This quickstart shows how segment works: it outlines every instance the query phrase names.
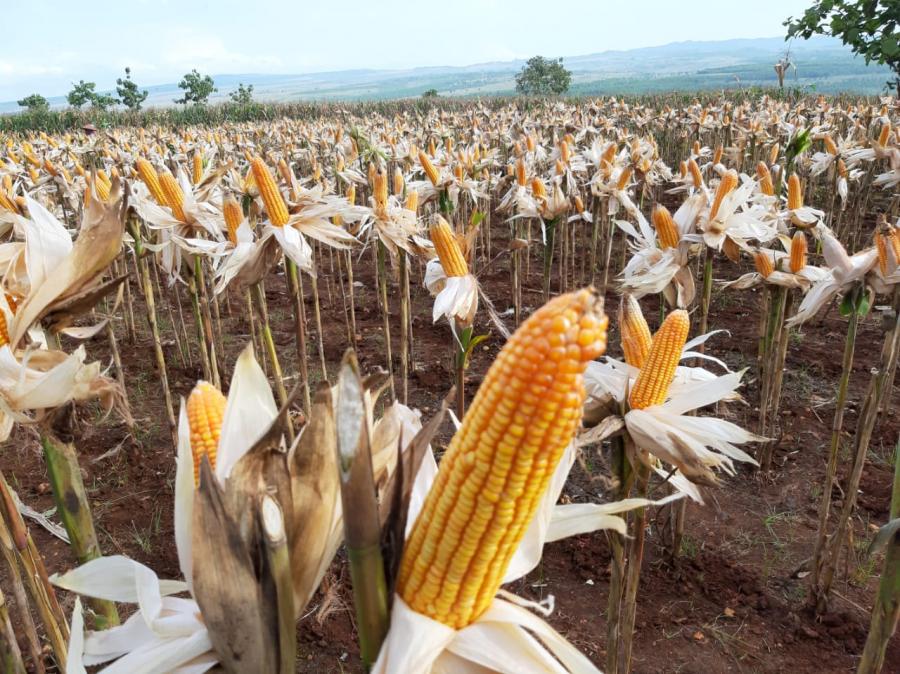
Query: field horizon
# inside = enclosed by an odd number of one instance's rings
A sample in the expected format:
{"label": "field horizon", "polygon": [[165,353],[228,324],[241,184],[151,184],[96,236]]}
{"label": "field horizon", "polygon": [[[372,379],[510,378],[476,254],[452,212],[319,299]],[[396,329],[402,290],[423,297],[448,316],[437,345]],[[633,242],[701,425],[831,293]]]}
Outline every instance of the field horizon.
{"label": "field horizon", "polygon": [[[675,42],[657,46],[625,50],[607,50],[594,53],[564,57],[565,66],[573,73],[569,95],[618,95],[744,88],[777,84],[772,64],[788,50],[788,43],[781,37]],[[459,66],[434,66],[403,69],[353,69],[291,74],[241,73],[213,73],[218,91],[210,97],[210,104],[226,102],[239,83],[254,85],[254,99],[261,102],[389,100],[417,97],[429,89],[436,89],[441,96],[467,97],[515,94],[515,75],[525,62],[524,58]],[[799,87],[814,93],[848,93],[874,95],[882,91],[890,70],[884,66],[868,65],[835,38],[819,37],[790,43],[790,57],[797,67],[786,78],[786,86]],[[171,108],[181,92],[176,82],[144,84],[140,72],[133,73],[138,84],[150,92],[145,107]],[[47,96],[53,110],[67,107],[65,92],[37,92]],[[0,115],[21,110],[14,99],[0,102]],[[98,83],[100,93],[116,93],[102,81]]]}

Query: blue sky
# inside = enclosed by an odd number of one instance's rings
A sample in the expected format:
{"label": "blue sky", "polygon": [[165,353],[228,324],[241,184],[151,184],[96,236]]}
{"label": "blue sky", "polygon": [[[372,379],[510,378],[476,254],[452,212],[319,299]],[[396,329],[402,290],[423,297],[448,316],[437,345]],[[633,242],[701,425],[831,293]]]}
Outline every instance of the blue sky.
{"label": "blue sky", "polygon": [[302,2],[295,0],[131,0],[79,2],[68,0],[14,0],[3,9],[5,29],[0,45],[0,102],[36,92],[49,96],[65,94],[79,78],[96,82],[100,90],[111,89],[127,64],[131,66],[135,80],[144,85],[170,83],[195,66],[205,73],[297,73],[360,68],[403,68],[419,66],[463,65],[535,55],[562,56],[657,45],[678,41],[777,36],[783,34],[782,20],[802,12],[812,0],[755,0],[751,2],[695,0],[565,0],[456,0],[452,2],[403,2],[399,0]]}

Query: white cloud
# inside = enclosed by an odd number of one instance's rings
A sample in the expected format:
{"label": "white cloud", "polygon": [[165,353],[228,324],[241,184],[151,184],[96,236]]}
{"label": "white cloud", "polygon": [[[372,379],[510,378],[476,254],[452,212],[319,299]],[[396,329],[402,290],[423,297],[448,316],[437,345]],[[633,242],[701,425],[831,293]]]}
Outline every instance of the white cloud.
{"label": "white cloud", "polygon": [[228,48],[223,40],[218,36],[207,34],[189,27],[177,27],[170,30],[163,39],[161,62],[174,70],[189,70],[193,68],[215,73],[234,72],[275,72],[283,67],[283,62],[276,56],[263,53],[247,54]]}

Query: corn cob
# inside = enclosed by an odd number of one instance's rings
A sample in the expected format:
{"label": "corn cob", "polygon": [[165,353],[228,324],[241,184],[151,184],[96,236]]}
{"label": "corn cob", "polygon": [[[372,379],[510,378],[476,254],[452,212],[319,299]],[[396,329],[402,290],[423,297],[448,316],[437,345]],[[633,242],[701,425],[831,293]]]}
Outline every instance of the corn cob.
{"label": "corn cob", "polygon": [[203,163],[202,158],[199,152],[195,152],[192,159],[192,181],[195,186],[201,182],[203,174]]}
{"label": "corn cob", "polygon": [[14,213],[19,213],[18,208],[16,204],[7,196],[4,190],[0,190],[0,208],[5,209]]}
{"label": "corn cob", "polygon": [[282,227],[287,224],[289,217],[287,206],[279,190],[272,174],[261,157],[254,157],[251,163],[252,174],[264,203],[269,219],[273,226]]}
{"label": "corn cob", "polygon": [[770,148],[769,159],[769,164],[773,166],[776,162],[780,151],[780,143],[776,143]]}
{"label": "corn cob", "polygon": [[526,136],[526,147],[528,152],[535,152],[535,142],[533,137],[530,134]]}
{"label": "corn cob", "polygon": [[640,369],[644,364],[649,353],[652,339],[649,327],[644,317],[637,299],[632,294],[626,294],[622,298],[619,308],[618,320],[620,332],[620,339],[626,363]]}
{"label": "corn cob", "polygon": [[573,201],[576,212],[580,214],[584,213],[585,208],[584,203],[582,199],[579,195],[575,195]]}
{"label": "corn cob", "polygon": [[356,197],[356,186],[351,184],[348,188],[346,194],[346,198],[348,202],[351,206],[355,205]]}
{"label": "corn cob", "polygon": [[791,242],[790,257],[790,271],[795,274],[800,272],[807,265],[807,240],[804,232],[797,230],[794,235]]}
{"label": "corn cob", "polygon": [[535,199],[546,200],[547,198],[547,194],[546,189],[541,179],[536,176],[531,180],[531,187],[533,196]]}
{"label": "corn cob", "polygon": [[226,399],[216,387],[202,380],[193,389],[186,404],[189,424],[191,447],[193,459],[195,485],[199,485],[200,468],[202,457],[207,454],[211,466],[214,470],[216,463],[217,451],[226,403]]}
{"label": "corn cob", "polygon": [[774,196],[774,186],[770,170],[769,169],[765,162],[760,161],[757,165],[756,171],[759,182],[760,191],[767,196]]}
{"label": "corn cob", "polygon": [[754,254],[754,263],[757,271],[763,279],[768,278],[774,271],[773,263],[770,257],[762,251],[756,251]]}
{"label": "corn cob", "polygon": [[161,189],[165,197],[165,203],[171,210],[175,218],[184,223],[188,222],[183,208],[184,202],[184,194],[180,186],[175,178],[170,172],[166,171],[158,177]]}
{"label": "corn cob", "polygon": [[470,271],[455,234],[447,221],[439,215],[437,220],[430,230],[431,239],[445,273],[449,277],[459,277],[467,275]]}
{"label": "corn cob", "polygon": [[847,168],[846,164],[842,158],[838,158],[837,162],[837,166],[838,172],[840,176],[846,179],[849,177],[849,172]]}
{"label": "corn cob", "polygon": [[161,205],[166,205],[166,198],[159,181],[159,177],[156,170],[149,161],[143,158],[139,158],[136,162],[136,169],[138,174],[157,203]]}
{"label": "corn cob", "polygon": [[405,547],[396,591],[412,609],[457,630],[475,621],[489,606],[499,588],[506,569],[535,512],[559,460],[578,426],[585,396],[582,378],[587,363],[605,351],[607,319],[600,308],[598,294],[589,288],[555,298],[532,315],[508,341],[487,374],[463,422],[445,454],[436,479]]}
{"label": "corn cob", "polygon": [[645,362],[642,366],[629,395],[629,404],[632,409],[641,409],[661,404],[665,401],[688,335],[690,324],[689,314],[684,310],[677,310],[670,313],[654,336]]}
{"label": "corn cob", "polygon": [[723,243],[722,250],[723,252],[730,261],[737,263],[740,261],[740,248],[732,238],[726,236]]}
{"label": "corn cob", "polygon": [[624,190],[627,186],[632,176],[634,171],[633,167],[629,165],[622,171],[617,182],[616,189],[620,191]]}
{"label": "corn cob", "polygon": [[521,156],[516,162],[515,169],[515,173],[518,185],[522,187],[526,186],[527,182],[526,173],[526,168],[524,160]]}
{"label": "corn cob", "polygon": [[237,244],[237,231],[243,219],[243,213],[240,205],[235,198],[229,195],[223,199],[223,214],[227,229],[228,237],[229,241],[233,244]]}
{"label": "corn cob", "polygon": [[882,147],[886,147],[887,143],[889,142],[891,130],[891,126],[890,122],[885,122],[882,126],[880,132],[878,140],[878,144]]}
{"label": "corn cob", "polygon": [[393,194],[399,197],[403,195],[405,188],[405,183],[403,175],[398,166],[394,171],[392,183]]}
{"label": "corn cob", "polygon": [[418,157],[422,168],[432,185],[437,186],[440,181],[440,176],[438,171],[432,162],[429,156],[424,152],[420,150]]}
{"label": "corn cob", "polygon": [[286,186],[292,187],[293,183],[291,170],[284,158],[282,156],[277,163],[277,168],[280,175]]}
{"label": "corn cob", "polygon": [[694,188],[697,189],[701,188],[703,184],[702,174],[699,167],[694,158],[690,158],[687,163],[687,168],[691,175]]}
{"label": "corn cob", "polygon": [[49,159],[45,158],[43,162],[43,167],[46,172],[50,175],[54,177],[58,176],[59,172],[53,162]]}
{"label": "corn cob", "polygon": [[823,139],[825,149],[828,154],[835,156],[838,154],[838,148],[836,144],[830,135],[826,134]]}
{"label": "corn cob", "polygon": [[687,176],[688,172],[687,161],[682,160],[679,165],[679,178],[684,180]]}
{"label": "corn cob", "polygon": [[722,145],[718,145],[715,152],[713,159],[713,164],[717,164],[721,163],[721,160],[724,152],[724,148]]}
{"label": "corn cob", "polygon": [[713,202],[710,210],[709,219],[713,221],[716,217],[723,201],[726,196],[737,187],[738,181],[737,173],[733,170],[729,170],[723,175],[715,193]]}
{"label": "corn cob", "polygon": [[418,209],[419,196],[417,190],[414,189],[409,191],[406,198],[405,207],[408,210],[412,211],[413,213],[417,213]]}
{"label": "corn cob", "polygon": [[664,205],[658,204],[653,210],[651,218],[657,233],[657,236],[661,249],[665,249],[674,248],[678,246],[680,239],[680,235],[669,210]]}
{"label": "corn cob", "polygon": [[888,242],[885,236],[879,231],[875,231],[874,240],[878,256],[878,263],[881,274],[885,278],[888,274]]}
{"label": "corn cob", "polygon": [[803,199],[800,178],[794,173],[789,177],[788,184],[788,210],[795,210],[803,207]]}

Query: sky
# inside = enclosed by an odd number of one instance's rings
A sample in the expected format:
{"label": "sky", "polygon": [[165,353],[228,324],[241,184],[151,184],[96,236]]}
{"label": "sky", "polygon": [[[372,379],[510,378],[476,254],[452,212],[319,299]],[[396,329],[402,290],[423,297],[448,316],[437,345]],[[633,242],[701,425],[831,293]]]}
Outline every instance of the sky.
{"label": "sky", "polygon": [[144,86],[176,82],[193,67],[205,74],[277,73],[292,74],[363,68],[401,69],[420,66],[465,65],[535,56],[569,56],[658,45],[682,41],[783,36],[783,20],[800,14],[812,0],[757,0],[753,2],[694,0],[456,0],[452,2],[414,2],[395,0],[300,1],[296,0],[97,0],[87,3],[64,0],[13,0],[2,10],[6,29],[0,42],[0,102],[37,92],[49,97],[64,94],[80,79],[97,82],[97,90],[110,90],[128,65],[136,82]]}

